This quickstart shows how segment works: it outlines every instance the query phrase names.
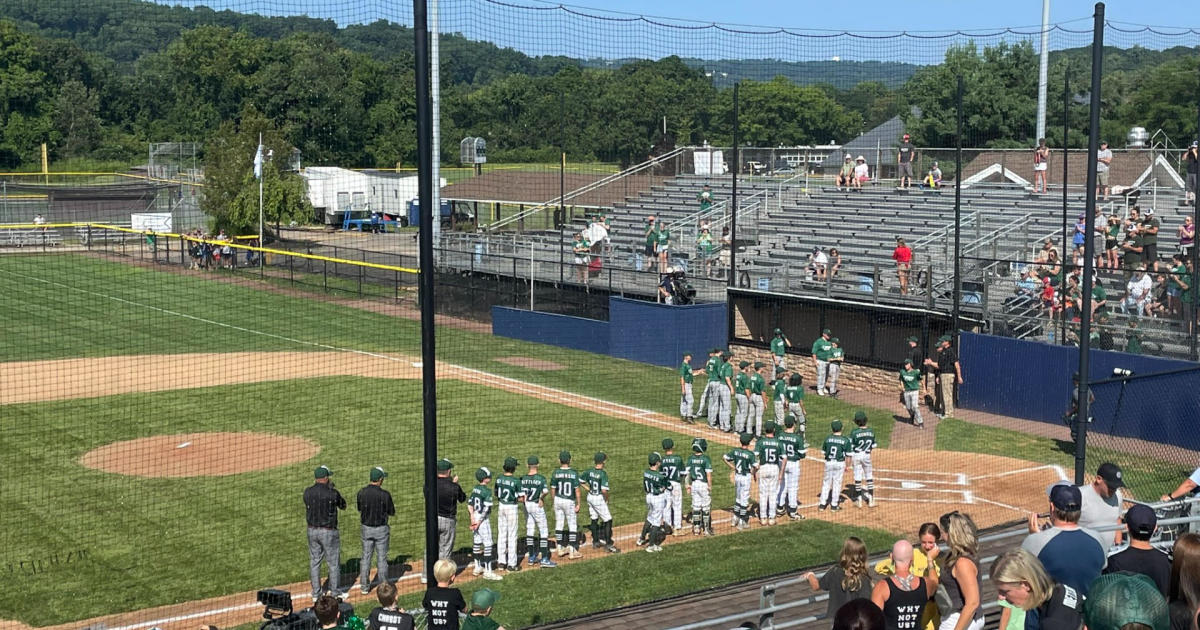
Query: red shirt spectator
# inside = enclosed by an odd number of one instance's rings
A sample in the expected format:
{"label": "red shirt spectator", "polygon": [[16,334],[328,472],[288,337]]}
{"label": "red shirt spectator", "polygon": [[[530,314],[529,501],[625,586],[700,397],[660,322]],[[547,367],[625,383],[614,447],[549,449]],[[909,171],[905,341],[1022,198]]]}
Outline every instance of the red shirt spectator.
{"label": "red shirt spectator", "polygon": [[897,263],[911,264],[912,258],[912,251],[901,239],[893,252],[892,257]]}

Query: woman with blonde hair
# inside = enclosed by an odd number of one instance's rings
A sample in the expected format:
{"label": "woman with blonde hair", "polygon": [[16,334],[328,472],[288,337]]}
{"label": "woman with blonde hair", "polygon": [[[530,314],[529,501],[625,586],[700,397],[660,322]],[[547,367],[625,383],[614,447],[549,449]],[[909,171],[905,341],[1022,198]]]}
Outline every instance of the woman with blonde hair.
{"label": "woman with blonde hair", "polygon": [[1172,561],[1168,592],[1169,611],[1171,630],[1185,630],[1196,627],[1192,625],[1200,604],[1200,534],[1189,532],[1179,537],[1172,549]]}
{"label": "woman with blonde hair", "polygon": [[982,630],[984,623],[983,613],[980,606],[981,576],[976,557],[978,548],[977,527],[969,515],[955,511],[942,516],[939,521],[949,549],[942,564],[941,579],[949,598],[950,606],[942,609],[942,619],[939,630]]}
{"label": "woman with blonde hair", "polygon": [[1083,598],[1072,587],[1054,583],[1039,560],[1029,552],[1019,548],[1004,553],[993,564],[990,576],[996,587],[999,598],[1015,611],[1023,611],[1025,616],[1023,627],[1044,630],[1077,630],[1082,625],[1082,610]]}
{"label": "woman with blonde hair", "polygon": [[846,539],[843,545],[837,566],[833,567],[818,579],[812,571],[804,575],[813,591],[825,590],[830,593],[827,610],[824,618],[831,619],[841,606],[849,601],[860,598],[870,599],[873,585],[868,573],[866,546],[861,539],[851,536]]}

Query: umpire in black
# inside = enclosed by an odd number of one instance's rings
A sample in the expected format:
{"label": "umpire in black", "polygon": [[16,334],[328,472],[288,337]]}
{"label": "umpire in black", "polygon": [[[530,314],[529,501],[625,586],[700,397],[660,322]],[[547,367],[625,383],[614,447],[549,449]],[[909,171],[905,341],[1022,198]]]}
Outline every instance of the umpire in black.
{"label": "umpire in black", "polygon": [[332,472],[326,465],[320,465],[314,471],[314,484],[304,491],[303,497],[306,508],[307,532],[310,561],[310,577],[314,602],[322,593],[320,575],[320,566],[323,558],[326,562],[329,575],[329,592],[338,597],[344,598],[346,594],[339,590],[340,568],[340,534],[338,528],[338,510],[346,509],[347,505],[343,497],[333,486],[330,479]]}
{"label": "umpire in black", "polygon": [[361,592],[366,595],[373,584],[369,581],[372,552],[376,555],[377,569],[376,581],[381,584],[389,581],[388,561],[387,557],[390,539],[390,530],[388,519],[396,513],[390,493],[380,487],[387,474],[382,467],[377,466],[372,468],[369,475],[370,483],[357,493],[357,508],[360,513],[362,542],[362,552],[359,583]]}

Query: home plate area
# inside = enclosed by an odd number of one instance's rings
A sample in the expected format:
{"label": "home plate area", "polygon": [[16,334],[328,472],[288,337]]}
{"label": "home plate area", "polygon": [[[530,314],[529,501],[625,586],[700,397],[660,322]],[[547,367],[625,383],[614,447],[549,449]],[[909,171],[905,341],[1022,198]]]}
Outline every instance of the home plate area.
{"label": "home plate area", "polygon": [[899,533],[914,532],[924,522],[936,522],[941,514],[954,510],[967,511],[982,529],[1023,520],[1030,512],[1043,510],[1046,503],[1045,489],[1049,484],[1068,477],[1061,467],[1034,463],[1009,457],[947,451],[878,449],[872,455],[877,508],[856,508],[853,499],[855,495],[852,464],[848,457],[840,502],[843,510],[816,510],[825,465],[818,450],[810,449],[807,458],[802,461],[800,492],[802,512],[808,518],[881,527]]}

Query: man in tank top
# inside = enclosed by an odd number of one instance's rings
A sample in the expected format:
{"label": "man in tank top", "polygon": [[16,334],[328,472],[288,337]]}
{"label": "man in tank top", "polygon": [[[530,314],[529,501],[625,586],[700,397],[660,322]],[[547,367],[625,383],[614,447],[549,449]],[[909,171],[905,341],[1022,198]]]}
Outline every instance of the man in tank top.
{"label": "man in tank top", "polygon": [[916,630],[920,629],[923,612],[937,588],[937,577],[932,571],[928,577],[918,577],[912,574],[911,570],[914,553],[911,543],[905,540],[899,540],[894,545],[890,556],[895,567],[895,574],[877,583],[872,591],[871,600],[883,611],[886,630]]}

